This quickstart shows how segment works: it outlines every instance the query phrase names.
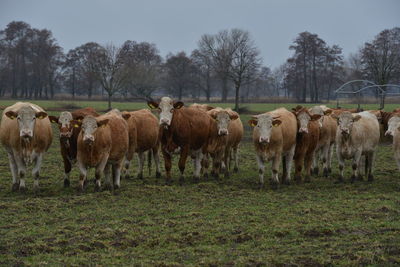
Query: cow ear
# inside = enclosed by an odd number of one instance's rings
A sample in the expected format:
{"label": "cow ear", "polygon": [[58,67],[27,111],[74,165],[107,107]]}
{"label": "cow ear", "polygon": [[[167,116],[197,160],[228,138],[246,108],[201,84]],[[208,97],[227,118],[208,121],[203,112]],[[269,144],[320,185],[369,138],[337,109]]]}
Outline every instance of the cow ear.
{"label": "cow ear", "polygon": [[324,115],[331,115],[333,111],[332,109],[327,109],[329,110],[324,111]]}
{"label": "cow ear", "polygon": [[177,102],[173,104],[174,109],[179,109],[184,106],[184,103],[180,101]]}
{"label": "cow ear", "polygon": [[282,122],[282,121],[278,119],[274,119],[276,120],[273,120],[272,125],[275,127],[279,126]]}
{"label": "cow ear", "polygon": [[359,115],[357,115],[353,117],[353,121],[355,122],[359,120],[360,118],[361,120],[361,116]]}
{"label": "cow ear", "polygon": [[9,111],[4,114],[8,117],[8,118],[13,120],[14,119],[19,115],[15,112],[13,111]]}
{"label": "cow ear", "polygon": [[232,113],[231,115],[230,113],[230,118],[231,120],[235,120],[239,118],[238,114]]}
{"label": "cow ear", "polygon": [[106,126],[109,121],[109,119],[104,119],[100,121],[97,121],[97,126],[99,127]]}
{"label": "cow ear", "polygon": [[159,107],[159,103],[158,103],[154,101],[148,101],[147,103],[150,108],[153,109],[157,109]]}
{"label": "cow ear", "polygon": [[331,116],[333,118],[337,120],[339,117],[337,114],[332,113]]}
{"label": "cow ear", "polygon": [[321,117],[321,115],[319,114],[313,114],[315,115],[311,115],[311,121],[315,121],[320,119]]}
{"label": "cow ear", "polygon": [[252,119],[248,121],[248,123],[251,127],[255,127],[257,124],[257,120],[253,119]]}
{"label": "cow ear", "polygon": [[122,117],[126,120],[128,120],[131,116],[132,115],[127,112],[123,112],[125,113],[122,113]]}
{"label": "cow ear", "polygon": [[71,120],[71,122],[70,122],[73,127],[75,128],[79,128],[81,126],[82,122],[77,120]]}
{"label": "cow ear", "polygon": [[78,116],[74,119],[80,122],[85,118],[82,116]]}
{"label": "cow ear", "polygon": [[35,117],[39,119],[43,119],[47,117],[49,115],[45,112],[41,111],[39,113],[38,111],[35,115]]}
{"label": "cow ear", "polygon": [[59,121],[59,117],[55,116],[48,116],[51,123],[58,123]]}
{"label": "cow ear", "polygon": [[215,108],[211,106],[208,106],[206,107],[207,111],[212,110]]}

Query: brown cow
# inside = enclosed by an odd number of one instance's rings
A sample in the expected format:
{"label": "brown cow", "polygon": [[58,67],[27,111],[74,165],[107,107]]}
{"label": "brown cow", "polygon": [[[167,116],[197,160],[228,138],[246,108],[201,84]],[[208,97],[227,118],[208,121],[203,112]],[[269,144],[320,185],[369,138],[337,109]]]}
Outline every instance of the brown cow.
{"label": "brown cow", "polygon": [[186,108],[182,102],[174,102],[170,97],[163,97],[159,103],[152,101],[147,102],[150,108],[161,110],[160,111],[160,118],[159,122],[160,126],[160,136],[162,151],[164,159],[166,172],[166,182],[167,184],[171,183],[171,163],[172,153],[178,148],[180,148],[180,157],[178,165],[181,173],[180,182],[182,184],[184,180],[184,173],[186,161],[190,152],[194,157],[195,166],[194,171],[194,180],[198,181],[200,173],[202,157],[206,152],[211,120],[208,114],[205,112],[196,108]]}
{"label": "brown cow", "polygon": [[271,184],[273,188],[277,188],[279,183],[278,173],[280,162],[283,158],[283,177],[282,182],[289,184],[290,182],[290,174],[291,166],[296,145],[296,140],[297,124],[295,115],[284,108],[280,108],[273,111],[254,116],[249,120],[249,124],[253,127],[253,142],[255,147],[260,179],[260,187],[264,187],[264,165],[265,161],[272,161],[272,175]]}
{"label": "brown cow", "polygon": [[318,114],[311,115],[306,107],[297,106],[296,108],[293,108],[293,113],[296,117],[297,121],[298,129],[296,140],[296,146],[294,158],[295,164],[295,180],[300,183],[302,179],[302,170],[304,165],[305,173],[305,182],[309,182],[311,174],[311,168],[317,146],[319,138],[320,132],[320,126],[318,121],[322,116]]}
{"label": "brown cow", "polygon": [[100,116],[92,107],[86,107],[88,108],[79,109],[72,112],[65,111],[60,113],[60,117],[54,116],[49,116],[50,121],[53,123],[57,123],[60,133],[59,139],[60,141],[60,150],[64,165],[64,187],[69,187],[70,183],[70,173],[73,165],[76,160],[77,150],[77,139],[81,128],[80,126],[74,127],[71,122],[74,120],[83,120],[84,116],[91,115],[95,117]]}
{"label": "brown cow", "polygon": [[238,118],[234,120],[229,123],[228,130],[229,133],[227,142],[225,150],[224,157],[225,176],[229,178],[230,165],[231,155],[233,156],[234,162],[234,167],[233,171],[238,173],[238,159],[239,161],[238,151],[239,145],[243,137],[244,131],[243,125],[238,113],[228,108],[227,111],[232,114],[237,116]]}
{"label": "brown cow", "polygon": [[25,191],[25,183],[26,165],[33,162],[34,166],[32,172],[34,179],[34,191],[38,190],[41,164],[43,159],[43,155],[49,148],[52,142],[52,131],[50,122],[45,111],[40,107],[34,104],[26,102],[18,102],[13,105],[8,107],[3,111],[0,129],[0,140],[8,155],[13,182],[12,187],[12,191],[20,190]]}
{"label": "brown cow", "polygon": [[331,110],[324,111],[322,106],[315,106],[309,109],[310,114],[318,114],[322,116],[319,120],[320,126],[320,133],[318,143],[315,154],[314,158],[313,163],[314,174],[318,175],[319,171],[318,165],[320,156],[322,158],[323,168],[323,174],[326,178],[331,171],[331,165],[332,157],[334,150],[334,146],[335,142],[337,125],[336,120],[330,116]]}
{"label": "brown cow", "polygon": [[125,162],[125,166],[124,170],[126,178],[130,177],[129,176],[129,171],[130,163],[132,159],[135,152],[138,153],[139,163],[139,169],[137,177],[143,180],[144,155],[145,151],[149,151],[149,173],[151,169],[150,162],[152,154],[155,161],[156,167],[156,176],[157,178],[161,177],[159,165],[159,156],[158,152],[159,148],[159,137],[158,139],[159,130],[158,119],[147,109],[143,109],[138,111],[128,112],[123,112],[122,116],[125,118],[126,114],[130,115],[127,119],[128,126],[129,130],[129,147],[127,155]]}
{"label": "brown cow", "polygon": [[[233,113],[230,109],[226,110],[221,108],[214,108],[206,112],[211,117],[211,123],[207,151],[211,156],[213,160],[213,167],[212,174],[215,178],[219,178],[219,173],[221,169],[221,164],[223,159],[227,144],[230,132],[229,131],[229,125],[234,121],[238,119],[239,117],[237,113]],[[207,159],[206,156],[203,165],[205,170],[208,166]],[[207,173],[203,174],[208,177]],[[226,172],[228,170],[225,168]]]}
{"label": "brown cow", "polygon": [[[82,122],[74,120],[72,125],[81,125],[82,129],[78,137],[77,145],[77,161],[80,172],[80,178],[78,190],[83,191],[87,174],[88,167],[95,167],[96,184],[95,189],[96,191],[100,190],[101,184],[101,177],[104,171],[106,183],[111,189],[120,187],[120,174],[129,145],[128,126],[126,121],[122,117],[119,112],[113,110],[98,117],[94,117],[90,115],[85,117]],[[112,175],[113,179],[110,182],[110,173],[112,167]]]}

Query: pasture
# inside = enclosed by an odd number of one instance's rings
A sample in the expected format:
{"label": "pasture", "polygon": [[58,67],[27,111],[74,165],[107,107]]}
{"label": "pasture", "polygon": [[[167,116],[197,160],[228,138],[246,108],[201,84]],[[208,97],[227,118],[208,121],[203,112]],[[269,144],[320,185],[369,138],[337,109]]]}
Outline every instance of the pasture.
{"label": "pasture", "polygon": [[[178,185],[177,156],[173,157],[173,186],[164,186],[164,177],[156,180],[154,166],[150,178],[146,167],[144,180],[137,180],[134,173],[136,165],[131,168],[131,180],[121,179],[121,188],[113,193],[106,191],[94,193],[94,184],[90,183],[85,193],[79,195],[76,191],[78,172],[74,166],[71,178],[71,188],[63,188],[63,166],[59,150],[58,129],[53,125],[53,143],[43,162],[40,183],[40,191],[37,196],[32,191],[33,179],[28,175],[26,193],[11,193],[11,176],[7,157],[4,149],[0,147],[0,266],[36,266],[40,265],[57,266],[127,265],[162,266],[281,266],[400,265],[400,174],[394,161],[390,143],[383,143],[379,147],[375,164],[375,181],[371,183],[364,180],[350,184],[350,162],[346,162],[345,184],[334,184],[338,172],[335,154],[332,174],[329,178],[313,177],[311,183],[293,184],[272,191],[268,185],[261,192],[258,188],[258,173],[253,146],[250,140],[251,130],[246,124],[251,114],[242,114],[241,118],[245,126],[245,137],[241,147],[239,172],[234,174],[228,179],[222,178],[217,181],[211,178],[194,185],[191,176],[193,164],[187,164],[185,185]],[[251,113],[259,113],[283,106],[289,109],[297,104],[248,104]],[[145,103],[113,103],[115,108],[132,110],[146,107]],[[46,108],[63,108],[71,102],[32,101]],[[107,102],[74,102],[80,106],[91,106],[99,110],[107,109]],[[0,101],[0,107],[10,105],[15,101]],[[364,105],[364,109],[377,109],[376,105]],[[269,163],[266,169],[266,182],[270,175]],[[398,105],[387,105],[386,110],[391,110]],[[94,174],[92,169],[88,176],[93,180]],[[59,113],[50,110],[49,114],[54,115]]]}

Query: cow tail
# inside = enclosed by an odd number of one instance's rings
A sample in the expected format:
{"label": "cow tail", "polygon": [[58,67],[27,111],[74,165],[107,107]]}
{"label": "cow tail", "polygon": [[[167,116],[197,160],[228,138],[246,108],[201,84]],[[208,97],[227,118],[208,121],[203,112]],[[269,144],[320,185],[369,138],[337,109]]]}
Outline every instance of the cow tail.
{"label": "cow tail", "polygon": [[151,176],[151,166],[152,154],[152,150],[151,148],[148,152],[148,166],[149,176]]}

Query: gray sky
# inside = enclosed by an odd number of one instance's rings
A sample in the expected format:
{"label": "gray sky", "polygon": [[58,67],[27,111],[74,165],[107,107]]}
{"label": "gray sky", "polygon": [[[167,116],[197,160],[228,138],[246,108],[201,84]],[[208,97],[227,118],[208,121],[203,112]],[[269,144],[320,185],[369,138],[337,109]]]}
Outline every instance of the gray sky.
{"label": "gray sky", "polygon": [[142,1],[130,0],[100,0],[96,1],[84,0],[0,0],[0,28],[4,29],[8,23],[14,20],[22,20],[37,28],[46,28],[52,31],[54,36],[65,52],[89,41],[93,41],[103,44],[111,42],[118,45],[127,40],[144,41],[155,43],[163,57],[169,52],[184,51],[189,54],[196,47],[201,35],[205,33],[215,33],[223,29],[239,28],[250,31],[261,53],[264,64],[273,68],[285,62],[291,53],[288,48],[299,32],[306,31],[316,33],[330,45],[337,44],[343,48],[345,56],[356,51],[366,41],[370,40],[383,29],[400,26],[400,0],[263,0],[146,0]]}

